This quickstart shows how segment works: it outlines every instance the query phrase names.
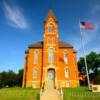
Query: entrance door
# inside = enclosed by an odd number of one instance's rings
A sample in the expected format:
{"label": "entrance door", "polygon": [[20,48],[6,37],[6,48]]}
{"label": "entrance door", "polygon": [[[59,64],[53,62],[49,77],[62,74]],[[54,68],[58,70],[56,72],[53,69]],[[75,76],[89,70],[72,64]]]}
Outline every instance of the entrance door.
{"label": "entrance door", "polygon": [[55,70],[53,69],[48,69],[48,80],[52,80],[55,81]]}

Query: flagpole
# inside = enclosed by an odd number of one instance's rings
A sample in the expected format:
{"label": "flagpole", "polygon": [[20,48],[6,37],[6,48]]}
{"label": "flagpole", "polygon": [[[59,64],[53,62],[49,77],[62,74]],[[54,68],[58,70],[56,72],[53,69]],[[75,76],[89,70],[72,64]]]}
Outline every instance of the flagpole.
{"label": "flagpole", "polygon": [[[89,89],[90,91],[90,83],[88,70],[86,57],[84,46],[83,39],[83,34],[81,28],[80,29],[80,34],[81,42],[81,46],[83,50],[84,60],[86,71],[88,84]],[[79,21],[79,28],[80,26],[80,19]]]}

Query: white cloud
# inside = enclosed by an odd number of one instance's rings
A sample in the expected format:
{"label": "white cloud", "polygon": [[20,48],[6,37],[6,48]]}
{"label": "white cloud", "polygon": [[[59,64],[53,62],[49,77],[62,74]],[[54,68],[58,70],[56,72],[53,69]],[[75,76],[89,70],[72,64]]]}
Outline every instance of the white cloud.
{"label": "white cloud", "polygon": [[[91,51],[92,50],[92,51],[96,51],[99,52],[100,48],[99,43],[96,43],[97,41],[97,37],[100,36],[99,34],[98,36],[100,29],[100,23],[98,22],[96,22],[94,26],[95,26],[93,30],[87,30],[84,32],[83,33],[83,42],[85,49],[87,49]],[[81,43],[79,43],[75,45],[77,47],[75,47],[78,52],[79,53],[82,49]],[[95,42],[95,47],[94,45],[93,48],[92,48],[91,44],[92,45],[94,44],[91,43]],[[86,53],[89,51],[85,50]],[[78,42],[82,42],[80,41],[82,40],[78,41]],[[89,48],[89,46],[90,46],[90,47]]]}
{"label": "white cloud", "polygon": [[100,47],[95,47],[97,48],[93,48],[93,51],[100,53]]}
{"label": "white cloud", "polygon": [[100,26],[99,28],[100,24],[99,22],[96,22],[94,25],[94,29],[92,30],[88,30],[90,31],[86,30],[84,34],[84,40],[85,38],[84,42],[85,40],[85,45],[86,45],[95,39],[98,33]]}
{"label": "white cloud", "polygon": [[99,11],[100,11],[100,5],[99,4],[95,4],[97,5],[94,5],[91,11],[92,16],[93,15]]}
{"label": "white cloud", "polygon": [[28,24],[24,16],[19,8],[14,6],[10,6],[8,3],[4,2],[3,5],[3,7],[6,19],[7,19],[9,25],[10,25],[17,28],[24,29],[28,28]]}
{"label": "white cloud", "polygon": [[[100,14],[96,12],[99,12],[100,11],[100,7],[99,4],[96,4],[95,6],[94,4],[90,10],[90,12],[88,12],[89,17],[88,15],[88,17],[89,21],[93,21],[94,27],[94,29],[92,30],[87,30],[83,32],[83,37],[84,45],[86,46],[87,45],[91,45],[92,42],[97,42],[95,41],[96,39],[97,38],[100,37],[100,33],[99,35],[100,31],[100,23],[99,16]],[[78,50],[79,50],[82,48],[78,46]],[[99,37],[97,37],[97,36],[98,36]],[[98,43],[97,44],[98,46]]]}

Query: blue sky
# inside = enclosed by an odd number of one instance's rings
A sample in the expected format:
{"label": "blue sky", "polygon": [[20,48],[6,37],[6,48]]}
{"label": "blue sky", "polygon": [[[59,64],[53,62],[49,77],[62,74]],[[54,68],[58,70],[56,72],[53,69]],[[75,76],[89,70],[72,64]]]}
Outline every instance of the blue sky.
{"label": "blue sky", "polygon": [[100,53],[100,0],[0,0],[0,71],[6,70],[6,71],[10,69],[17,72],[20,68],[23,68],[24,64],[24,53],[27,48],[28,45],[36,42],[43,39],[44,24],[43,21],[44,21],[49,9],[53,10],[56,16],[59,23],[59,40],[62,40],[71,44],[72,44],[77,52],[77,58],[84,55],[83,54],[80,42],[79,20],[84,21],[91,21],[94,25],[95,28],[92,30],[88,30],[84,31],[84,41],[86,54],[92,51],[96,51],[96,52]]}

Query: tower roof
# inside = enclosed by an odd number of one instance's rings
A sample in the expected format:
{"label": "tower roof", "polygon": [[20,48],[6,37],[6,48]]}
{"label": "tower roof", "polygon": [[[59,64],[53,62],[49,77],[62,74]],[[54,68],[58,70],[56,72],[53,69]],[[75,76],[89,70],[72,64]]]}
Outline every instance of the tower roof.
{"label": "tower roof", "polygon": [[49,10],[48,14],[45,20],[46,22],[51,16],[56,22],[57,20],[52,10]]}

